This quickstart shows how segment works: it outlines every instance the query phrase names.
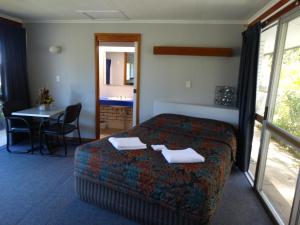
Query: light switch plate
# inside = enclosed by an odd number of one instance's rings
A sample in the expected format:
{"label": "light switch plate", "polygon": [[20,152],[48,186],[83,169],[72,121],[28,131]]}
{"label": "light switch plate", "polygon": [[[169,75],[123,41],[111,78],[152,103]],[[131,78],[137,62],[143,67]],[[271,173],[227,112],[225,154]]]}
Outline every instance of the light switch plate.
{"label": "light switch plate", "polygon": [[185,85],[187,89],[188,88],[191,88],[191,81],[186,81]]}
{"label": "light switch plate", "polygon": [[60,76],[56,76],[56,82],[60,82]]}

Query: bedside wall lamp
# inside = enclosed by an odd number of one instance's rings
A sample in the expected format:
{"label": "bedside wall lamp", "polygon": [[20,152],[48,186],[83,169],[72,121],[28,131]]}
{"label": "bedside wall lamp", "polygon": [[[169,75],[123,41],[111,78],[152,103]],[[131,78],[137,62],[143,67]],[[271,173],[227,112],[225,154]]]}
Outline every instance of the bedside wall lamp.
{"label": "bedside wall lamp", "polygon": [[50,46],[49,48],[49,52],[53,54],[57,54],[61,53],[62,49],[62,47],[60,46]]}

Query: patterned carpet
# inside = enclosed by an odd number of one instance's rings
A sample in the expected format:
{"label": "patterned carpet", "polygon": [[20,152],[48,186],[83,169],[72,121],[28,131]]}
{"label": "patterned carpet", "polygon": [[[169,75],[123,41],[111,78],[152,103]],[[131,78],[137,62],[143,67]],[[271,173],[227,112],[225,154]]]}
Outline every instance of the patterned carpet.
{"label": "patterned carpet", "polygon": [[[98,225],[136,225],[138,224],[125,218],[79,200],[74,191],[73,164],[73,156],[75,145],[69,144],[69,154],[67,158],[58,155],[63,155],[62,149],[58,149],[53,156],[45,155],[41,156],[37,151],[35,154],[9,154],[4,150],[0,150],[0,224],[11,225]],[[259,201],[256,197],[244,175],[233,167],[232,173],[225,186],[221,203],[212,221],[212,225],[269,225],[273,224]],[[29,147],[20,146],[15,149],[22,151]]]}

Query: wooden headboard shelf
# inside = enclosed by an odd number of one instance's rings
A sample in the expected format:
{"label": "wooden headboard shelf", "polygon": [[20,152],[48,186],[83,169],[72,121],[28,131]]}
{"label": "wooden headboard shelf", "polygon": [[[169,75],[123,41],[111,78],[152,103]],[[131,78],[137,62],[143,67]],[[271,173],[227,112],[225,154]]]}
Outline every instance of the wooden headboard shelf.
{"label": "wooden headboard shelf", "polygon": [[153,54],[158,55],[177,55],[196,56],[206,56],[225,57],[232,57],[233,55],[233,49],[231,48],[224,48],[204,47],[185,47],[165,46],[154,46],[153,49]]}

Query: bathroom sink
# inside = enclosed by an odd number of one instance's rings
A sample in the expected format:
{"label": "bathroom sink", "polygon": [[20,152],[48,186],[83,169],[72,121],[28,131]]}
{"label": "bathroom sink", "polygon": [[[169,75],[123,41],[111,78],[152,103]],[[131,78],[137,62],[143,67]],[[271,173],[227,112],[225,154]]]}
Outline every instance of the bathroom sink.
{"label": "bathroom sink", "polygon": [[133,106],[133,99],[131,98],[119,96],[117,97],[101,97],[99,101],[100,104],[103,105],[120,106],[134,107]]}
{"label": "bathroom sink", "polygon": [[132,98],[119,96],[120,97],[102,97],[101,99],[115,100],[116,102],[116,100],[119,101],[133,101],[133,99]]}

